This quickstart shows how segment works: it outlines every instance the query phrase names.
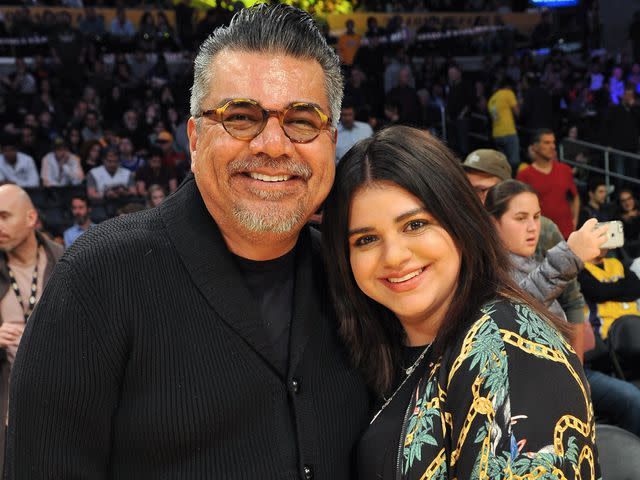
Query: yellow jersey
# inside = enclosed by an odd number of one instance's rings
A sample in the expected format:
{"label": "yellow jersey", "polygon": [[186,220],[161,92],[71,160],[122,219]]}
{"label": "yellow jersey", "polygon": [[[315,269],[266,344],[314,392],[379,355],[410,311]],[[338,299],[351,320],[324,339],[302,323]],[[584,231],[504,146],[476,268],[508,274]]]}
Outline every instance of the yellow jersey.
{"label": "yellow jersey", "polygon": [[488,102],[488,110],[492,119],[492,133],[494,138],[508,136],[516,134],[514,115],[512,110],[517,104],[517,100],[513,91],[509,89],[498,89],[490,98]]}

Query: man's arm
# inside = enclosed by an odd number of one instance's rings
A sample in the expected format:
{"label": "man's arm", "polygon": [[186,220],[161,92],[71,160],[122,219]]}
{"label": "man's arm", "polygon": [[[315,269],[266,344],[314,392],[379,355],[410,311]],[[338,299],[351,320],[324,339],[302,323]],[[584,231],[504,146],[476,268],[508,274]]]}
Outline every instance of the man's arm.
{"label": "man's arm", "polygon": [[32,157],[26,156],[26,163],[28,170],[29,174],[27,180],[24,182],[23,187],[30,188],[35,188],[39,187],[40,183],[40,178],[34,161]]}
{"label": "man's arm", "polygon": [[[5,477],[17,480],[56,478],[76,478],[99,480],[108,478],[113,415],[117,408],[120,388],[120,379],[126,360],[121,355],[127,348],[117,343],[117,324],[103,314],[99,307],[87,272],[76,272],[66,261],[62,261],[49,281],[42,297],[28,323],[12,370],[5,466]],[[75,285],[84,284],[83,290]]]}
{"label": "man's arm", "polygon": [[97,190],[97,183],[94,176],[90,170],[87,176],[87,195],[90,200],[100,200],[103,198],[103,194]]}
{"label": "man's arm", "polygon": [[614,282],[600,282],[586,270],[583,270],[578,277],[584,296],[591,301],[598,303],[610,301],[630,302],[640,298],[640,279],[632,272],[625,268],[625,277]]}

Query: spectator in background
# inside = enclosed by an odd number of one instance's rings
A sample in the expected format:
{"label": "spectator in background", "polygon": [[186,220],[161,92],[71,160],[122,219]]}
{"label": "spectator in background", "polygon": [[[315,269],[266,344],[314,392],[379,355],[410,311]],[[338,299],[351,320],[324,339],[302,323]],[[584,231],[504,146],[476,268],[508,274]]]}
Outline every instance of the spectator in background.
{"label": "spectator in background", "polygon": [[60,187],[72,185],[79,185],[84,179],[84,174],[79,157],[71,153],[66,142],[63,138],[57,137],[53,143],[54,149],[43,157],[41,167],[41,178],[43,187]]}
{"label": "spectator in background", "polygon": [[78,24],[78,29],[83,36],[90,38],[102,37],[105,33],[104,17],[101,15],[97,15],[95,8],[92,6],[87,6],[84,11],[84,15]]}
{"label": "spectator in background", "polygon": [[456,66],[451,66],[448,70],[448,76],[446,108],[447,118],[449,125],[451,148],[455,150],[460,156],[464,156],[468,153],[469,113],[473,100],[472,93],[469,86],[463,82],[461,70]]}
{"label": "spectator in background", "polygon": [[24,153],[35,159],[41,159],[47,152],[49,146],[45,139],[42,139],[36,134],[37,130],[33,127],[25,124],[20,130],[19,150]]}
{"label": "spectator in background", "polygon": [[520,121],[528,129],[532,131],[542,128],[554,128],[552,98],[548,89],[540,85],[540,79],[535,73],[529,73],[526,77],[526,81],[527,87],[523,96],[522,109]]}
{"label": "spectator in background", "polygon": [[88,110],[84,118],[83,127],[81,131],[82,138],[85,142],[93,140],[101,140],[103,137],[103,131],[100,125],[99,121],[99,117],[97,112],[92,110]]}
{"label": "spectator in background", "polygon": [[145,165],[138,170],[135,175],[137,194],[143,197],[147,197],[149,187],[152,185],[159,185],[166,191],[173,193],[177,188],[177,178],[175,168],[163,162],[163,151],[157,147],[151,147],[148,160]]}
{"label": "spectator in background", "polygon": [[337,163],[347,151],[360,140],[367,138],[373,135],[373,131],[370,125],[367,123],[355,120],[356,116],[356,111],[353,104],[347,98],[342,104],[340,119],[337,129],[336,156]]}
{"label": "spectator in background", "polygon": [[397,85],[387,92],[386,100],[399,106],[400,123],[418,126],[421,120],[420,107],[420,101],[415,88],[411,70],[408,66],[400,68],[398,73]]}
{"label": "spectator in background", "polygon": [[614,105],[618,105],[622,99],[624,92],[625,88],[625,84],[623,76],[623,70],[621,66],[616,66],[613,70],[609,82],[609,86],[610,100]]}
{"label": "spectator in background", "polygon": [[117,8],[116,15],[111,22],[110,29],[111,35],[124,42],[130,42],[135,35],[136,31],[131,21],[127,17],[125,8],[121,6]]}
{"label": "spectator in background", "polygon": [[[623,316],[629,315],[640,316],[636,300],[640,297],[640,279],[617,258],[607,257],[608,250],[602,249],[600,254],[594,261],[585,263],[585,269],[579,274],[578,278],[589,309],[589,318],[595,330],[603,339],[607,338],[609,329],[615,320]],[[640,419],[637,427],[640,431]]]}
{"label": "spectator in background", "polygon": [[101,153],[102,147],[99,141],[95,140],[94,141],[86,142],[83,145],[81,149],[81,165],[84,173],[86,174],[92,169],[101,165]]}
{"label": "spectator in background", "polygon": [[619,219],[623,222],[624,228],[624,234],[625,242],[624,249],[631,257],[636,258],[640,257],[640,211],[638,208],[637,201],[632,191],[626,188],[619,191],[618,195],[619,213]]}
{"label": "spectator in background", "polygon": [[487,193],[492,187],[503,181],[511,179],[512,174],[512,170],[505,155],[498,151],[491,149],[480,149],[472,152],[466,157],[462,165],[468,179],[482,203],[484,204]]}
{"label": "spectator in background", "polygon": [[[599,246],[606,241],[606,228],[594,229],[595,220],[591,220],[579,230],[572,233],[567,242],[561,242],[547,252],[543,260],[536,259],[533,254],[540,229],[540,209],[535,192],[530,186],[512,180],[498,185],[490,191],[487,200],[487,207],[494,218],[498,232],[509,252],[512,265],[512,274],[520,286],[538,300],[542,302],[558,317],[567,318],[557,299],[570,280],[574,280],[587,263],[599,255]],[[637,435],[640,431],[640,390],[628,382],[585,368],[585,374],[589,382],[596,415],[603,415],[616,421],[616,423]],[[589,346],[596,344],[590,325],[586,324],[584,328],[585,336],[590,335]]]}
{"label": "spectator in background", "polygon": [[548,129],[539,129],[533,136],[533,142],[529,149],[532,160],[531,164],[518,172],[516,178],[521,181],[532,186],[537,191],[543,215],[552,220],[559,228],[565,240],[576,228],[580,206],[580,199],[573,178],[572,170],[568,165],[558,162],[554,133]]}
{"label": "spectator in background", "polygon": [[513,170],[517,169],[520,163],[520,144],[515,125],[515,120],[514,115],[519,115],[520,108],[513,89],[513,83],[511,79],[505,76],[500,83],[499,87],[489,99],[487,107],[492,123],[492,136],[497,148],[505,154]]}
{"label": "spectator in background", "polygon": [[360,45],[360,35],[356,34],[354,30],[355,25],[353,19],[346,20],[346,31],[339,38],[337,47],[338,53],[343,64],[348,66],[352,66],[357,52]]}
{"label": "spectator in background", "polygon": [[[604,143],[616,149],[633,153],[637,153],[638,149],[638,140],[640,133],[640,110],[637,105],[635,97],[635,86],[632,84],[627,84],[624,89],[624,93],[619,104],[611,106],[606,116],[604,123],[604,128],[603,143]],[[635,178],[637,174],[636,160],[629,160],[619,155],[612,155],[613,165],[613,170],[617,173],[627,175]]]}
{"label": "spectator in background", "polygon": [[166,197],[166,193],[164,189],[159,185],[153,184],[155,185],[150,185],[147,191],[148,193],[147,207],[151,208],[155,207],[159,205],[164,201]]}
{"label": "spectator in background", "polygon": [[14,183],[24,188],[34,188],[39,186],[39,176],[34,159],[30,156],[17,150],[17,142],[15,136],[6,133],[0,141],[2,148],[0,158],[0,183]]}
{"label": "spectator in background", "polygon": [[9,374],[14,362],[16,352],[29,316],[40,298],[54,266],[62,254],[62,247],[35,231],[39,216],[27,193],[16,185],[2,185],[0,189],[0,348],[4,352],[0,360],[0,456],[4,456],[5,427],[7,420]]}
{"label": "spectator in background", "polygon": [[135,154],[134,149],[133,143],[129,137],[121,137],[118,146],[121,166],[133,172],[135,172],[144,166],[144,158]]}
{"label": "spectator in background", "polygon": [[23,98],[26,96],[34,95],[37,91],[37,85],[35,77],[28,71],[26,64],[23,58],[17,57],[15,59],[15,71],[9,74],[8,76],[0,78],[1,83],[8,89],[10,93],[21,96],[18,98]]}
{"label": "spectator in background", "polygon": [[607,205],[607,186],[603,177],[596,176],[589,179],[587,190],[588,202],[582,206],[577,226],[579,227],[590,218],[595,218],[600,222],[606,222],[612,219],[611,207]]}
{"label": "spectator in background", "polygon": [[112,200],[134,195],[136,194],[134,173],[120,166],[119,153],[117,147],[110,146],[104,149],[102,154],[103,164],[90,170],[87,176],[87,195],[90,200],[97,200],[108,199]]}
{"label": "spectator in background", "polygon": [[[415,87],[415,81],[411,69],[409,57],[403,47],[398,47],[394,55],[391,56],[389,63],[384,71],[384,92],[388,95],[391,90],[402,83],[403,86],[407,86]],[[380,72],[374,72],[374,75],[380,75]]]}
{"label": "spectator in background", "polygon": [[[505,156],[499,151],[488,149],[482,149],[471,152],[462,165],[468,179],[482,203],[485,203],[488,190],[502,182],[511,179],[511,168]],[[585,303],[577,282],[574,278],[567,285],[558,299],[570,324],[583,324],[585,319],[584,314],[584,307]],[[548,218],[540,216],[540,234],[535,253],[537,260],[542,261],[548,251],[564,240],[557,226]],[[582,358],[584,349],[584,337],[581,331],[576,331],[572,337],[571,343],[579,357]]]}
{"label": "spectator in background", "polygon": [[87,197],[83,195],[73,195],[70,203],[72,215],[74,219],[74,225],[64,231],[63,236],[65,249],[70,247],[73,242],[81,235],[92,226],[94,225],[90,217],[91,208],[90,208]]}
{"label": "spectator in background", "polygon": [[162,164],[175,169],[179,167],[185,161],[186,157],[184,153],[176,151],[173,147],[173,143],[174,139],[172,134],[165,130],[160,132],[157,136],[155,142],[162,152]]}
{"label": "spectator in background", "polygon": [[131,138],[133,145],[139,150],[144,150],[147,146],[147,137],[144,130],[139,121],[139,115],[135,109],[127,109],[122,116],[122,129],[120,133],[120,137],[127,137]]}

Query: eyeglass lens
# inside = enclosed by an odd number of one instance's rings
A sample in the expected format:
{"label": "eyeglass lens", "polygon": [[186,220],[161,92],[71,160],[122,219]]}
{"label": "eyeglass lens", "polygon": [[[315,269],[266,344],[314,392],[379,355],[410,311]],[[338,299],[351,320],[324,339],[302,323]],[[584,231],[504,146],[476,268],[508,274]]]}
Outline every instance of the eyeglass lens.
{"label": "eyeglass lens", "polygon": [[[226,130],[235,137],[241,139],[250,139],[255,137],[263,128],[268,118],[267,112],[258,105],[247,102],[234,102],[229,104],[222,114],[222,122]],[[286,110],[282,122],[284,130],[288,137],[295,141],[305,142],[314,139],[319,133],[323,125],[321,117],[313,107],[308,105],[294,105]]]}

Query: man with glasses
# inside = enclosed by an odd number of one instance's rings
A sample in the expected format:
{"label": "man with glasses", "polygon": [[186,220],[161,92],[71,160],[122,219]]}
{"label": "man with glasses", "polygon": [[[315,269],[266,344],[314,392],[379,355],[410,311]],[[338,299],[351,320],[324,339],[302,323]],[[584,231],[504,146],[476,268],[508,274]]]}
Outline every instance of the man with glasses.
{"label": "man with glasses", "polygon": [[342,94],[339,60],[327,44],[309,15],[286,5],[261,5],[239,12],[227,28],[218,29],[204,42],[196,59],[188,128],[193,175],[157,208],[101,224],[88,232],[68,251],[27,328],[16,363],[12,386],[7,454],[8,478],[227,479],[353,479],[350,454],[368,413],[368,396],[361,379],[344,356],[324,287],[318,240],[305,224],[327,195],[334,178],[335,130]]}

